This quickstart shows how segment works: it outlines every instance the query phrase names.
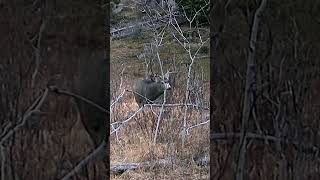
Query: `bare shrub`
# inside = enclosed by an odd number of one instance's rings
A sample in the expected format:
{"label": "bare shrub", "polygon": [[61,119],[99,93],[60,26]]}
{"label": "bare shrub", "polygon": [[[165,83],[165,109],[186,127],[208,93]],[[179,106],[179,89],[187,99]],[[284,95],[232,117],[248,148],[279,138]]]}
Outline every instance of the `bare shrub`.
{"label": "bare shrub", "polygon": [[[171,7],[165,7],[153,8],[149,6],[140,6],[146,14],[147,23],[144,34],[148,37],[144,41],[142,47],[135,39],[119,40],[114,40],[111,49],[111,114],[111,164],[115,174],[122,168],[122,172],[131,168],[140,173],[142,177],[151,179],[175,177],[185,177],[182,171],[188,170],[192,174],[200,174],[204,177],[208,177],[208,167],[197,168],[199,160],[208,154],[209,145],[209,90],[208,64],[208,54],[200,50],[208,45],[208,29],[194,26],[183,26],[178,23],[176,17],[171,15],[177,13]],[[165,93],[152,103],[139,107],[134,99],[133,86],[139,78],[146,77],[150,74],[159,74],[162,78],[168,70],[170,74],[170,84],[172,88],[170,91],[164,91]],[[133,177],[138,177],[136,173],[131,174],[129,170],[120,177],[114,176],[112,178]],[[130,46],[130,55],[116,50],[121,47],[125,49]],[[180,19],[185,18],[189,25],[193,24],[191,18],[186,15],[181,15]],[[168,177],[162,173],[155,175],[160,172],[169,172]],[[131,59],[138,56],[138,60]],[[127,61],[120,60],[127,59]]]}

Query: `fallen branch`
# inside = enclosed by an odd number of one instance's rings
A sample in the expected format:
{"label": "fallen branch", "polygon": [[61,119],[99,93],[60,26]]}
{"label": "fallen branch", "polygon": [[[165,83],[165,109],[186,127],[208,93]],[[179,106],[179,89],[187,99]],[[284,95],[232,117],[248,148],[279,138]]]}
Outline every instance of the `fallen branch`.
{"label": "fallen branch", "polygon": [[143,163],[126,163],[124,164],[120,164],[111,166],[110,170],[112,174],[113,173],[118,175],[124,173],[126,171],[130,170],[134,170],[142,167],[142,165],[141,164]]}
{"label": "fallen branch", "polygon": [[[186,106],[190,106],[192,107],[201,109],[206,110],[210,110],[209,108],[201,106],[195,104],[191,104],[189,103],[187,104],[165,104],[162,106],[167,107],[171,107]],[[161,104],[145,104],[145,106],[160,107],[163,105]]]}
{"label": "fallen branch", "polygon": [[[134,25],[130,25],[116,29],[111,29],[110,34],[111,37],[114,38],[119,38],[126,37],[128,33],[126,35],[126,32],[132,32],[136,29],[139,29],[146,28],[151,24],[156,24],[158,28],[162,26],[161,23],[162,21],[167,19],[170,18],[170,15],[165,15],[165,16],[142,22],[135,23]],[[185,21],[184,19],[179,16],[177,16],[178,22],[176,23],[184,23]]]}
{"label": "fallen branch", "polygon": [[111,165],[110,169],[111,173],[113,173],[117,175],[119,175],[125,172],[125,171],[134,170],[142,168],[154,167],[156,165],[161,166],[159,165],[164,166],[170,165],[177,162],[174,161],[176,160],[168,159],[159,159],[161,160],[153,161],[149,161],[138,163],[125,163],[121,164]]}
{"label": "fallen branch", "polygon": [[[138,163],[123,163],[119,164],[111,165],[110,170],[110,172],[116,175],[118,175],[122,174],[127,171],[140,169],[143,168],[153,168],[156,166],[167,166],[172,165],[183,164],[183,161],[176,159],[170,159],[166,158],[168,159],[160,159],[156,161],[149,161]],[[204,156],[204,157],[195,158],[194,161],[198,166],[208,166],[210,161],[208,156]],[[186,161],[184,164],[188,164]]]}

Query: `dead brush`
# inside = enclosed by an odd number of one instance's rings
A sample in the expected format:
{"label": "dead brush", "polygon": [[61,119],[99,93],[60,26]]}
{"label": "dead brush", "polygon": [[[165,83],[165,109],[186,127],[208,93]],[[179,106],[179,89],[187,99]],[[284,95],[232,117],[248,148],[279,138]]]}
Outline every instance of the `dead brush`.
{"label": "dead brush", "polygon": [[[135,96],[133,88],[137,78],[133,78],[125,75],[119,71],[119,66],[111,71],[113,76],[111,86],[111,93],[112,95],[111,104],[117,101],[111,108],[112,115],[111,118],[111,165],[131,163],[140,163],[151,162],[155,164],[164,161],[173,164],[182,171],[186,167],[176,162],[187,162],[189,167],[194,165],[193,171],[197,171],[196,165],[192,163],[195,156],[200,156],[208,152],[209,126],[200,126],[196,128],[190,128],[185,143],[181,142],[184,122],[184,115],[188,121],[187,127],[202,123],[205,112],[203,109],[197,107],[197,102],[202,101],[209,100],[204,98],[204,92],[209,92],[209,87],[199,83],[192,84],[191,86],[203,86],[203,88],[194,88],[189,91],[199,91],[189,96],[187,100],[185,95],[186,89],[186,81],[187,77],[179,74],[174,84],[169,84],[173,87],[170,91],[166,91],[166,101],[162,107],[163,98],[160,96],[153,102],[141,101],[136,101],[139,97]],[[156,165],[152,167],[152,172],[172,172],[172,166],[169,167]],[[151,77],[147,83],[154,83],[157,81]],[[141,169],[141,173],[146,176],[146,169]],[[121,175],[121,178],[127,174],[130,178],[129,171]],[[148,95],[148,93],[144,93],[140,87],[142,94]],[[187,113],[185,113],[186,105],[187,102]],[[140,170],[135,170],[134,172],[140,172]],[[120,101],[116,100],[121,96]],[[204,168],[204,172],[208,171]],[[140,86],[145,84],[143,82]]]}

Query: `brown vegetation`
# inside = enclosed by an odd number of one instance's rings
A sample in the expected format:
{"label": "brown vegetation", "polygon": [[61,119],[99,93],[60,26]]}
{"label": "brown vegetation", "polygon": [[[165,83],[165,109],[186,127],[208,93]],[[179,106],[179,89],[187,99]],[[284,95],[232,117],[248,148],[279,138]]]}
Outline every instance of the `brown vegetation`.
{"label": "brown vegetation", "polygon": [[[159,114],[160,107],[153,107],[145,106],[144,111],[139,113],[129,122],[124,125],[117,133],[111,136],[111,165],[130,163],[141,163],[149,161],[156,164],[159,160],[166,159],[170,159],[169,163],[163,166],[158,166],[151,168],[145,168],[133,171],[129,171],[120,176],[113,176],[113,179],[169,179],[173,178],[180,179],[208,179],[208,168],[204,167],[198,166],[194,160],[198,157],[202,157],[208,154],[209,146],[208,147],[209,130],[207,125],[190,130],[190,135],[188,135],[184,146],[181,141],[181,130],[183,118],[183,106],[179,107],[167,107],[161,120],[157,144],[153,143],[154,134],[158,117],[154,113]],[[132,93],[126,92],[120,103],[115,105],[113,109],[111,122],[120,122],[126,119],[135,111],[140,108],[135,101]],[[132,89],[132,84],[136,81],[129,75],[123,77],[124,88],[120,89],[115,85],[119,84],[114,80],[120,78],[111,78],[113,83],[111,89],[113,100],[125,89]],[[182,83],[175,84],[176,88],[171,96],[170,102],[180,102],[184,97],[183,78],[179,76],[178,81]],[[189,109],[188,114],[188,119],[190,119],[190,125],[200,123],[204,114],[201,114],[201,111]],[[112,67],[112,74],[117,75],[116,70]],[[205,91],[208,91],[208,85]]]}
{"label": "brown vegetation", "polygon": [[[80,73],[79,65],[86,61],[92,62],[104,58],[105,50],[104,22],[105,16],[98,1],[94,3],[66,1],[1,1],[0,21],[1,25],[0,31],[1,37],[0,44],[1,48],[0,73],[1,88],[0,93],[0,141],[10,133],[16,127],[15,131],[1,144],[0,150],[1,170],[0,175],[2,179],[59,179],[68,172],[94,148],[93,144],[86,130],[80,121],[79,112],[73,98],[56,94],[51,92],[46,96],[38,111],[29,111],[34,108],[33,103],[39,104],[38,98],[45,92],[47,85],[55,85],[59,88],[71,91],[74,84]],[[81,173],[75,176],[79,179],[100,179],[106,177],[107,173],[103,161],[99,161],[88,164]],[[20,124],[25,120],[26,124]]]}
{"label": "brown vegetation", "polygon": [[[186,94],[189,68],[191,63],[190,56],[172,35],[173,27],[167,28],[162,40],[162,46],[154,47],[156,37],[156,30],[142,30],[142,35],[138,37],[112,40],[111,47],[111,125],[111,142],[110,155],[112,171],[112,179],[209,179],[208,164],[209,138],[208,110],[209,104],[209,78],[208,55],[206,51],[201,51],[197,56],[189,75],[189,93],[186,101]],[[135,100],[132,91],[135,83],[147,73],[152,72],[161,75],[161,71],[168,71],[175,72],[170,75],[171,90],[166,91],[166,105],[162,108],[163,100],[156,100],[157,105],[147,105],[141,110]],[[189,34],[191,50],[193,54],[201,43],[197,41],[197,28],[190,28],[186,26],[181,26],[182,32]],[[208,36],[208,30],[204,26],[200,33],[204,41]],[[185,107],[185,102],[194,106]],[[208,48],[208,43],[204,44],[203,49]],[[184,131],[184,122],[186,118],[186,131]],[[159,61],[164,63],[161,68]],[[205,159],[202,166],[201,159]],[[125,172],[125,168],[132,168]],[[182,37],[176,34],[181,40]],[[150,69],[146,68],[147,64]]]}
{"label": "brown vegetation", "polygon": [[[212,118],[212,146],[211,153],[212,167],[211,172],[212,179],[268,179],[319,179],[319,157],[317,153],[319,149],[319,107],[314,102],[317,98],[317,82],[320,76],[319,51],[319,21],[319,1],[281,1],[267,0],[266,7],[263,11],[257,29],[252,27],[255,21],[255,14],[262,1],[232,1],[228,4],[224,1],[214,1],[213,17],[214,21],[212,30],[213,37],[212,44],[217,46],[213,55],[214,61],[213,66],[215,74],[213,78],[214,85],[213,89],[216,108]],[[245,87],[249,77],[253,83],[249,84],[252,97],[252,101],[246,102],[245,98],[246,94]],[[252,34],[257,31],[257,41],[253,42],[255,50],[251,47]],[[246,105],[250,106],[248,119],[244,118],[245,114],[243,110]],[[240,142],[242,132],[247,135],[247,139]],[[253,64],[249,59],[254,51],[256,51]],[[253,73],[253,77],[246,74],[248,67]],[[228,132],[229,136],[220,137]],[[249,122],[243,127],[243,121]],[[243,164],[240,159],[245,160]],[[242,177],[238,176],[242,173]]]}

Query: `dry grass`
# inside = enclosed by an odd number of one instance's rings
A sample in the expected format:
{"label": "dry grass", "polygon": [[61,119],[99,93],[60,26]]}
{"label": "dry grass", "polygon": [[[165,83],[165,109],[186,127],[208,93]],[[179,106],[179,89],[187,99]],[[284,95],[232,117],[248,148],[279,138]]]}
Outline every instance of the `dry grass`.
{"label": "dry grass", "polygon": [[[187,137],[183,145],[181,133],[183,123],[184,107],[167,107],[163,113],[157,138],[157,144],[153,143],[154,134],[158,117],[154,114],[159,114],[160,107],[155,107],[145,106],[144,111],[139,112],[133,119],[122,126],[117,135],[112,133],[111,138],[111,153],[110,151],[111,166],[117,164],[151,162],[156,162],[162,159],[171,159],[170,163],[164,166],[156,166],[127,171],[120,175],[114,175],[111,179],[209,179],[209,167],[199,166],[194,162],[194,158],[205,156],[209,151],[209,123],[193,129]],[[136,79],[143,75],[143,64],[138,62],[135,58],[135,54],[141,52],[141,45],[134,45],[134,40],[117,40],[112,43],[111,48],[111,101],[113,102],[125,89],[132,90],[132,86]],[[131,92],[126,92],[119,102],[113,107],[111,122],[120,122],[127,119],[129,116],[139,109]],[[183,103],[185,96],[185,78],[182,74],[176,78],[176,82],[174,90],[170,92],[170,103]],[[189,108],[187,115],[188,126],[194,125],[204,121],[203,116],[210,112]],[[209,84],[207,80],[203,85],[205,94],[204,101],[209,102]],[[122,77],[122,86],[120,90],[120,86],[121,72],[124,67],[126,68]]]}
{"label": "dry grass", "polygon": [[[32,115],[27,121],[27,124],[20,129],[10,138],[6,141],[4,150],[6,167],[6,177],[10,177],[9,173],[21,179],[59,179],[68,172],[80,161],[88,155],[94,149],[93,144],[88,135],[80,120],[77,108],[73,99],[65,96],[60,96],[50,92],[41,109],[41,113]],[[35,87],[36,93],[30,90],[30,79],[24,78],[21,87],[21,93],[20,97],[13,97],[10,93],[17,90],[7,91],[4,95],[12,98],[12,103],[18,103],[19,113],[24,113],[43,91],[51,76],[48,74],[52,71],[46,71],[45,68],[41,68],[39,78]],[[98,179],[106,176],[107,172],[102,161],[89,162],[91,163],[84,167],[82,172],[76,175],[77,179]],[[49,66],[53,69],[60,69],[61,72],[69,72],[68,68],[75,66],[75,63],[71,64],[61,62],[57,63],[56,60],[48,58],[46,62],[45,66]],[[61,88],[69,88],[63,86],[64,82],[71,82],[76,73],[74,70],[70,76],[66,73],[62,76],[61,83],[56,84]],[[19,117],[11,116],[11,122],[18,123]],[[72,58],[68,59],[72,62]]]}
{"label": "dry grass", "polygon": [[[111,141],[110,152],[111,165],[131,163],[141,163],[148,162],[153,165],[147,167],[143,167],[139,169],[127,171],[120,175],[114,175],[110,178],[115,180],[126,179],[209,179],[209,166],[198,166],[194,160],[209,154],[209,123],[192,129],[187,136],[184,143],[182,141],[182,134],[184,115],[184,107],[165,107],[162,115],[156,143],[154,143],[155,131],[160,110],[160,107],[154,107],[146,106],[143,110],[126,123],[115,133],[111,135],[110,140]],[[150,45],[155,35],[152,32],[143,30],[142,35],[137,38],[129,38],[111,41],[111,103],[125,90],[132,90],[133,85],[136,80],[144,76],[144,60],[136,57],[144,51],[144,44]],[[185,99],[187,70],[186,66],[179,63],[187,63],[189,56],[185,51],[174,39],[170,33],[165,33],[162,45],[159,52],[162,61],[167,61],[164,64],[164,71],[168,70],[172,71],[176,70],[181,72],[175,75],[174,88],[168,94],[167,103],[184,103]],[[209,105],[209,74],[208,58],[197,60],[194,66],[193,78],[191,81],[192,86],[197,88],[193,89],[190,95],[190,101],[194,102],[196,98],[196,92],[203,88],[203,94],[200,99],[204,102],[207,108]],[[133,93],[127,91],[120,100],[112,108],[111,123],[124,121],[139,109],[134,99]],[[205,121],[209,111],[202,111],[189,107],[186,115],[188,127]],[[127,10],[119,14],[120,18],[132,13],[136,15],[136,21],[141,20],[136,9]],[[161,165],[156,163],[162,160],[167,160],[167,165]],[[129,0],[124,2],[125,5],[134,3]],[[203,52],[201,56],[208,55],[208,52]],[[208,34],[204,33],[203,38],[208,37]],[[173,58],[177,66],[173,67]],[[198,46],[196,41],[191,46]],[[159,68],[155,67],[154,70],[160,72]],[[150,57],[146,54],[148,61]],[[196,85],[196,81],[201,83]],[[159,66],[156,62],[155,66]],[[203,75],[203,79],[199,78]]]}

